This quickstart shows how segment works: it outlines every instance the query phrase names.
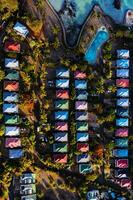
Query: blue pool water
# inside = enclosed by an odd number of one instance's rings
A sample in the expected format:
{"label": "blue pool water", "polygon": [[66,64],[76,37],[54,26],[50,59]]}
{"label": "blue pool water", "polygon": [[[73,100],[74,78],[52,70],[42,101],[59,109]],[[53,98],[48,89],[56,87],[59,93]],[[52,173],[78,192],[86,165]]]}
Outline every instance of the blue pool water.
{"label": "blue pool water", "polygon": [[99,29],[97,33],[93,39],[86,52],[85,55],[84,59],[89,63],[91,64],[95,64],[97,59],[97,55],[99,51],[99,50],[104,43],[109,39],[109,34],[105,28],[103,27]]}

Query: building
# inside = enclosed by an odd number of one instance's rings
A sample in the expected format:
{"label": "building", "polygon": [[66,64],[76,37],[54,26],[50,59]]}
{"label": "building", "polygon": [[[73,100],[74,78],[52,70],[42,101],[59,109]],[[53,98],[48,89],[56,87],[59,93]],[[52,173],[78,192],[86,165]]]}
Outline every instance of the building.
{"label": "building", "polygon": [[4,90],[17,92],[19,89],[19,82],[13,81],[4,81]]}
{"label": "building", "polygon": [[77,122],[76,125],[77,132],[78,130],[79,132],[82,131],[88,131],[88,122]]}
{"label": "building", "polygon": [[129,105],[129,99],[127,98],[119,98],[121,99],[117,99],[117,106],[126,107],[130,106]]}
{"label": "building", "polygon": [[12,103],[10,102],[17,103],[18,101],[18,93],[14,92],[3,92],[3,101],[5,102],[9,102]]}
{"label": "building", "polygon": [[29,31],[26,26],[19,22],[16,22],[16,23],[13,28],[17,33],[24,37],[26,37],[28,35]]}
{"label": "building", "polygon": [[87,195],[87,200],[100,200],[100,195],[99,190],[92,190],[88,192]]}
{"label": "building", "polygon": [[14,103],[4,103],[3,106],[3,113],[18,113],[18,105]]}
{"label": "building", "polygon": [[86,73],[78,70],[77,69],[74,73],[74,79],[86,79],[87,77]]}
{"label": "building", "polygon": [[76,138],[77,142],[87,142],[89,139],[89,134],[86,132],[77,132]]}
{"label": "building", "polygon": [[85,163],[87,164],[79,164],[79,173],[84,174],[86,174],[91,173],[92,169],[92,167],[90,163]]}
{"label": "building", "polygon": [[118,129],[117,129],[115,133],[115,136],[118,137],[128,137],[128,130],[129,129],[125,128],[120,129],[122,128]]}
{"label": "building", "polygon": [[65,121],[63,120],[68,120],[69,113],[67,112],[69,111],[56,111],[55,114],[55,120],[60,120],[63,121],[61,120]]}
{"label": "building", "polygon": [[123,138],[125,139],[121,138],[117,138],[116,140],[115,138],[115,146],[120,147],[128,147],[128,138]]}
{"label": "building", "polygon": [[88,92],[85,90],[76,90],[76,99],[79,100],[87,100],[88,98]]}
{"label": "building", "polygon": [[82,111],[79,111],[75,112],[75,117],[77,121],[87,121],[88,119],[88,112]]}
{"label": "building", "polygon": [[87,80],[75,80],[75,89],[79,89],[86,90],[87,88]]}
{"label": "building", "polygon": [[116,149],[114,150],[113,151],[113,156],[118,157],[122,158],[121,157],[125,158],[123,157],[128,157],[128,149]]}
{"label": "building", "polygon": [[121,117],[128,117],[129,115],[129,109],[128,108],[118,107],[117,110],[117,115]]}
{"label": "building", "polygon": [[54,143],[53,146],[53,152],[56,153],[67,153],[68,149],[68,144],[66,143]]}
{"label": "building", "polygon": [[13,69],[18,70],[19,68],[19,61],[17,59],[13,58],[5,58],[5,68],[9,69]]}
{"label": "building", "polygon": [[69,69],[68,69],[64,67],[60,67],[56,69],[56,78],[69,78],[70,74],[70,73]]}
{"label": "building", "polygon": [[87,143],[77,143],[77,151],[82,152],[88,152],[89,150],[89,144]]}
{"label": "building", "polygon": [[128,59],[130,57],[129,50],[123,49],[119,50],[117,50],[117,58],[121,58]]}
{"label": "building", "polygon": [[57,79],[56,82],[56,88],[65,88],[66,89],[67,88],[68,90],[69,86],[69,80],[67,79]]}
{"label": "building", "polygon": [[129,79],[116,79],[116,86],[122,88],[128,88],[129,86]]}
{"label": "building", "polygon": [[84,154],[77,155],[77,160],[76,158],[77,163],[88,163],[90,161],[90,157],[88,153],[82,153]]}
{"label": "building", "polygon": [[70,109],[69,108],[69,101],[67,100],[57,100],[54,102],[55,106],[54,105],[55,109],[66,110]]}
{"label": "building", "polygon": [[9,70],[5,72],[5,78],[3,79],[10,80],[19,80],[19,72],[14,70]]}
{"label": "building", "polygon": [[20,44],[16,42],[12,41],[7,41],[8,42],[5,42],[4,49],[7,53],[8,52],[20,53]]}
{"label": "building", "polygon": [[20,185],[20,194],[23,195],[29,195],[36,194],[36,185],[34,184],[27,184],[23,185]]}
{"label": "building", "polygon": [[128,176],[128,170],[126,169],[116,169],[114,173],[115,174],[115,178],[127,178]]}
{"label": "building", "polygon": [[55,132],[54,135],[54,140],[57,142],[68,142],[68,133],[66,132]]}
{"label": "building", "polygon": [[59,99],[69,99],[69,91],[67,90],[56,90],[56,98]]}
{"label": "building", "polygon": [[12,136],[10,137],[15,136],[19,136],[20,134],[20,128],[16,126],[6,126],[5,129],[5,136]]}
{"label": "building", "polygon": [[23,155],[23,150],[21,149],[9,149],[9,158],[12,159],[17,159],[22,157]]}
{"label": "building", "polygon": [[119,169],[124,168],[128,168],[129,166],[128,159],[116,159],[115,162],[115,167],[117,168],[121,168]]}
{"label": "building", "polygon": [[55,125],[55,130],[58,131],[68,131],[68,123],[66,122],[56,122]]}
{"label": "building", "polygon": [[5,141],[5,147],[8,148],[14,148],[21,147],[21,142],[20,138],[12,137],[13,138],[9,137],[11,138],[6,138]]}
{"label": "building", "polygon": [[129,119],[127,118],[120,118],[116,119],[116,126],[124,127],[128,127],[129,123]]}
{"label": "building", "polygon": [[129,68],[129,60],[125,59],[120,59],[118,60],[117,61],[117,68],[124,68],[122,69],[126,68]]}
{"label": "building", "polygon": [[68,156],[66,156],[68,155],[63,153],[61,154],[54,154],[53,157],[54,162],[63,164],[67,163]]}
{"label": "building", "polygon": [[19,116],[17,115],[11,115],[5,114],[4,117],[4,121],[6,125],[18,125],[20,121]]}
{"label": "building", "polygon": [[36,174],[28,172],[29,173],[23,173],[20,177],[20,183],[23,184],[35,184],[36,182]]}
{"label": "building", "polygon": [[127,88],[121,88],[117,89],[117,97],[129,97],[129,89]]}
{"label": "building", "polygon": [[88,105],[87,101],[76,101],[75,104],[75,109],[78,110],[88,110]]}
{"label": "building", "polygon": [[128,78],[129,76],[129,69],[117,69],[117,70],[116,74],[118,78]]}

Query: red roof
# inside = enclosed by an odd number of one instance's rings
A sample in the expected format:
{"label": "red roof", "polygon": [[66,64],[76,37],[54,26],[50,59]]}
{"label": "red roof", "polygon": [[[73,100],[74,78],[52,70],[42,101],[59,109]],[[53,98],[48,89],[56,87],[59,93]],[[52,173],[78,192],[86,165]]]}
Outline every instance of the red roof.
{"label": "red roof", "polygon": [[129,79],[117,79],[116,82],[117,87],[125,87],[123,88],[128,87],[129,87]]}
{"label": "red roof", "polygon": [[82,152],[86,152],[89,151],[89,144],[85,143],[78,143],[77,146],[77,150]]}
{"label": "red roof", "polygon": [[21,147],[21,142],[20,138],[6,138],[5,145],[6,148],[12,148]]}
{"label": "red roof", "polygon": [[119,160],[115,160],[115,167],[122,168],[128,168],[128,159],[117,159]]}
{"label": "red roof", "polygon": [[7,42],[6,42],[4,46],[4,50],[7,52],[14,52],[19,53],[20,51],[20,44],[16,42],[13,42],[9,41]]}
{"label": "red roof", "polygon": [[85,79],[87,77],[85,72],[82,72],[77,70],[77,71],[74,72],[74,78],[77,79]]}
{"label": "red roof", "polygon": [[56,93],[56,98],[65,99],[69,99],[69,91],[67,90],[57,90]]}
{"label": "red roof", "polygon": [[19,89],[19,82],[13,81],[4,81],[4,90],[13,91],[18,91]]}
{"label": "red roof", "polygon": [[54,162],[61,163],[67,163],[68,156],[66,155],[68,154],[57,154],[53,155]]}
{"label": "red roof", "polygon": [[56,123],[55,124],[55,130],[62,131],[68,131],[68,123],[66,122],[58,122]]}
{"label": "red roof", "polygon": [[115,135],[117,137],[128,137],[128,129],[124,128],[122,129],[117,129]]}

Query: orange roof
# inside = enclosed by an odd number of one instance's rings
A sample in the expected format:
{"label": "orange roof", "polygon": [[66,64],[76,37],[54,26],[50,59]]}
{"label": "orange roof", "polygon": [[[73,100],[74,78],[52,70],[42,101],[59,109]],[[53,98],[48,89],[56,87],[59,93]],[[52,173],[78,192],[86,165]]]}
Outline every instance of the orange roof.
{"label": "orange roof", "polygon": [[67,90],[57,90],[56,93],[56,98],[65,99],[69,99],[69,91]]}
{"label": "orange roof", "polygon": [[68,154],[57,154],[53,155],[54,162],[61,163],[67,163],[68,156],[66,155]]}
{"label": "orange roof", "polygon": [[7,42],[6,42],[4,46],[4,50],[7,52],[14,52],[19,53],[20,51],[20,44],[16,42],[13,42],[9,41]]}
{"label": "orange roof", "polygon": [[89,144],[85,143],[78,143],[77,146],[77,150],[82,152],[86,152],[89,151]]}
{"label": "orange roof", "polygon": [[13,91],[18,91],[19,89],[19,82],[13,81],[4,81],[4,90]]}

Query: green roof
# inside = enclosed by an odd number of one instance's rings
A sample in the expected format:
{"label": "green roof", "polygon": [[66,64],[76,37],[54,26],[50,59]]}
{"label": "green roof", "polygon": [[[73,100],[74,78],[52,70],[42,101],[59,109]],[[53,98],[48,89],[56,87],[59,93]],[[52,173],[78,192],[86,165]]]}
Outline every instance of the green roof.
{"label": "green roof", "polygon": [[76,125],[77,131],[88,131],[88,122],[77,122]]}
{"label": "green roof", "polygon": [[19,122],[19,116],[17,115],[12,115],[14,116],[10,115],[6,115],[4,116],[5,124],[18,124]]}
{"label": "green roof", "polygon": [[56,109],[60,109],[64,110],[65,109],[69,109],[69,101],[67,100],[59,100],[55,101],[55,107]]}
{"label": "green roof", "polygon": [[62,153],[67,152],[68,148],[68,144],[64,143],[57,143],[53,144],[53,150],[54,152],[58,152]]}
{"label": "green roof", "polygon": [[12,80],[18,80],[19,78],[19,72],[12,70],[8,71],[7,72],[5,78],[5,79]]}
{"label": "green roof", "polygon": [[86,174],[91,172],[92,170],[91,164],[80,164],[79,167],[79,172],[83,174]]}

